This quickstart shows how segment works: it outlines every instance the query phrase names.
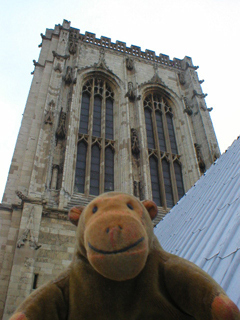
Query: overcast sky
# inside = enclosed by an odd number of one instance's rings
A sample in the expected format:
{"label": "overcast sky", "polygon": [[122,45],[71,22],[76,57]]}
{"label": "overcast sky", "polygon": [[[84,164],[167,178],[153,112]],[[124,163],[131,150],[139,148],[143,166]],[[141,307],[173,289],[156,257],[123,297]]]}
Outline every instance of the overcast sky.
{"label": "overcast sky", "polygon": [[161,53],[169,55],[171,59],[175,58],[183,59],[185,55],[192,57],[193,63],[199,66],[198,72],[199,78],[206,80],[202,85],[203,92],[208,94],[205,100],[208,108],[213,108],[211,116],[221,151],[224,152],[240,134],[240,104],[239,99],[240,83],[239,79],[240,71],[240,0],[114,0],[73,0],[69,1],[57,0],[50,1],[44,0],[39,1],[27,0],[0,0],[1,5],[0,34],[0,104],[1,108],[0,127],[0,201],[5,187],[7,176],[32,78],[31,73],[34,69],[32,60],[38,60],[40,50],[38,46],[41,42],[40,32],[44,34],[46,28],[53,29],[55,24],[62,24],[63,19],[71,21],[71,26],[80,29],[81,33],[88,31],[96,34],[98,38],[105,36],[111,38],[113,42],[117,40],[126,42],[127,46],[135,45],[140,46],[143,51],[147,49],[155,51],[157,55]]}

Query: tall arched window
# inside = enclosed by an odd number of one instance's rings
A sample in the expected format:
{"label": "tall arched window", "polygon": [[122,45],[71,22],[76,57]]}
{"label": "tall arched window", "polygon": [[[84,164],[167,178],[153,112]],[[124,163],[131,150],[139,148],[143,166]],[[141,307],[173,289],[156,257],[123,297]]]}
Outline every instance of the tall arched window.
{"label": "tall arched window", "polygon": [[173,123],[173,113],[171,108],[164,97],[157,92],[149,93],[144,100],[144,108],[145,120],[149,158],[150,173],[153,199],[158,206],[162,206],[166,208],[170,208],[184,195],[184,191],[181,168],[180,158],[178,152]]}
{"label": "tall arched window", "polygon": [[78,138],[77,160],[75,178],[75,192],[77,192],[94,195],[98,195],[105,191],[110,191],[114,190],[114,137],[113,114],[114,94],[112,89],[108,82],[101,78],[93,77],[84,83],[82,92],[81,107]]}

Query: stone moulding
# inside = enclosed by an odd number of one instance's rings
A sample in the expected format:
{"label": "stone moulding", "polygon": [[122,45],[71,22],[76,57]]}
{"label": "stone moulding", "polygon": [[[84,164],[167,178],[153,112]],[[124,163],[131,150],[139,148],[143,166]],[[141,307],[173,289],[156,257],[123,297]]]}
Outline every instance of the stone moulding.
{"label": "stone moulding", "polygon": [[42,199],[35,199],[31,197],[26,196],[21,192],[17,190],[16,193],[16,194],[18,197],[19,198],[22,200],[22,204],[23,202],[27,202],[33,204],[37,204],[42,205],[47,203],[47,201]]}
{"label": "stone moulding", "polygon": [[43,217],[49,218],[53,219],[52,218],[60,220],[68,221],[68,210],[64,209],[57,209],[46,206],[44,206],[42,216],[43,214]]}
{"label": "stone moulding", "polygon": [[52,51],[53,56],[57,58],[58,59],[65,59],[66,60],[70,58],[70,55],[61,55],[54,51]]}

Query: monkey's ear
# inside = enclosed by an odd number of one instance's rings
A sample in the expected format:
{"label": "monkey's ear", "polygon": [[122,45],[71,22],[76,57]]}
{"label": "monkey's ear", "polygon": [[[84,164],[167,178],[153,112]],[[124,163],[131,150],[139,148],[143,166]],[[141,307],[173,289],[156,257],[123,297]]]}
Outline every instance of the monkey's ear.
{"label": "monkey's ear", "polygon": [[155,204],[156,203],[150,200],[145,200],[143,201],[142,202],[142,203],[147,210],[149,214],[151,219],[153,220],[157,215],[158,211],[157,209],[157,205]]}
{"label": "monkey's ear", "polygon": [[68,217],[71,222],[72,223],[77,226],[78,224],[79,219],[81,214],[84,209],[84,207],[82,206],[79,206],[71,208],[68,214]]}

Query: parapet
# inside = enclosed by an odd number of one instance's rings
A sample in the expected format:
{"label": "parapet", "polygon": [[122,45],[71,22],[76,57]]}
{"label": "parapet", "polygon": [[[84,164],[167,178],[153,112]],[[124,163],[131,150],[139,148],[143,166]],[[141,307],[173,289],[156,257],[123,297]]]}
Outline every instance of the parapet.
{"label": "parapet", "polygon": [[194,67],[192,63],[191,58],[187,57],[183,59],[173,58],[173,60],[170,60],[169,56],[161,53],[159,56],[154,53],[156,52],[146,49],[145,52],[141,51],[141,47],[135,45],[131,45],[131,47],[127,47],[125,42],[120,41],[116,41],[116,43],[112,42],[110,38],[102,36],[99,40],[94,33],[88,32],[86,30],[85,34],[81,34],[79,29],[74,28],[70,27],[71,22],[64,20],[62,25],[55,25],[55,30],[49,29],[46,30],[46,36],[41,35],[43,39],[50,39],[53,34],[59,34],[61,29],[67,30],[74,34],[74,38],[79,41],[87,43],[100,47],[109,49],[121,53],[134,56],[145,60],[154,62],[163,65],[181,70],[185,70],[187,65],[193,67]]}

